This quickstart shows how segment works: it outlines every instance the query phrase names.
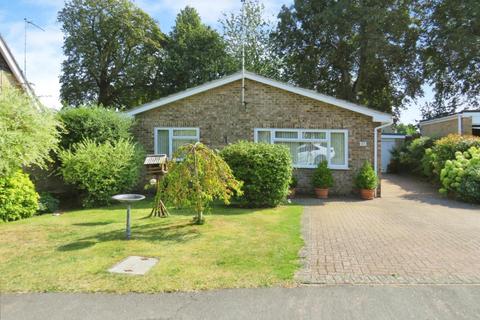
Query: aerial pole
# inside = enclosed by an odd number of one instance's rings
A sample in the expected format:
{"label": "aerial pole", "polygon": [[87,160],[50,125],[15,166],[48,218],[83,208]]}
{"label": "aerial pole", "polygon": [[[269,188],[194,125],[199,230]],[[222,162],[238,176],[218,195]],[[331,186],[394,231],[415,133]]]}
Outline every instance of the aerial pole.
{"label": "aerial pole", "polygon": [[24,20],[24,66],[23,71],[25,79],[27,79],[27,35],[27,28],[28,24],[29,24],[35,27],[40,30],[45,32],[45,30],[44,29],[33,22],[29,20],[25,17]]}
{"label": "aerial pole", "polygon": [[242,60],[242,82],[241,99],[242,105],[245,109],[246,108],[245,95],[245,0],[241,0],[242,4],[241,18],[242,22],[241,44],[242,48],[241,56]]}

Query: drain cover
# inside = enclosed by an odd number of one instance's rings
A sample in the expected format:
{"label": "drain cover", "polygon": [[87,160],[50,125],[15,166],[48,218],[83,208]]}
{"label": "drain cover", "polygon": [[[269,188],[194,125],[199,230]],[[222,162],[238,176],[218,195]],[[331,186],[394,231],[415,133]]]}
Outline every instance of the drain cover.
{"label": "drain cover", "polygon": [[158,259],[138,256],[130,256],[125,259],[108,270],[109,272],[114,273],[126,274],[137,275],[143,275],[149,271],[158,261]]}

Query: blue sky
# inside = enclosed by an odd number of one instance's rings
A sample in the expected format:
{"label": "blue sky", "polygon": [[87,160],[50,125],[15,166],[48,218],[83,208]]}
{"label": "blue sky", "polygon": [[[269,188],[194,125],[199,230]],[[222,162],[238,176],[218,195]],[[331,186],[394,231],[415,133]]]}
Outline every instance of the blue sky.
{"label": "blue sky", "polygon": [[[37,94],[45,105],[60,108],[59,95],[59,86],[60,65],[63,59],[62,47],[63,35],[56,20],[57,13],[63,6],[65,0],[0,0],[0,32],[6,40],[19,64],[23,70],[24,44],[24,18],[29,19],[45,29],[45,33],[29,25],[27,33],[27,76]],[[241,0],[135,0],[134,2],[153,17],[159,24],[163,32],[169,32],[179,10],[188,5],[194,7],[198,10],[203,22],[218,29],[218,20],[224,12],[240,9]],[[408,110],[402,112],[401,121],[407,123],[412,123],[420,119],[419,106],[424,100],[431,98],[431,94],[429,91],[426,96],[417,104],[410,105]],[[263,0],[267,15],[274,19],[283,4],[290,5],[294,0]]]}

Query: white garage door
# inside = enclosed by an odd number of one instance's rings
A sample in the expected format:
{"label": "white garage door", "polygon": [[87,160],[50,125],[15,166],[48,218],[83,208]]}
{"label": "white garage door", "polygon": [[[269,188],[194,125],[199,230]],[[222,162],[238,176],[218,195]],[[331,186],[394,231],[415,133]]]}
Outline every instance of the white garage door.
{"label": "white garage door", "polygon": [[391,150],[393,150],[395,146],[395,140],[397,139],[387,138],[382,138],[381,152],[382,164],[381,170],[382,172],[386,172],[391,158]]}

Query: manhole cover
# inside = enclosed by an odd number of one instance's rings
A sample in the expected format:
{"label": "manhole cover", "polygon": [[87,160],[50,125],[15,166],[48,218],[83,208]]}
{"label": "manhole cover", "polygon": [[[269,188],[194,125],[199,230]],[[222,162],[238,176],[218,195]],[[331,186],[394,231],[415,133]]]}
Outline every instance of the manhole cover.
{"label": "manhole cover", "polygon": [[155,258],[142,257],[138,256],[130,256],[125,259],[108,270],[109,272],[114,273],[126,274],[137,275],[143,275],[149,271],[159,260]]}

